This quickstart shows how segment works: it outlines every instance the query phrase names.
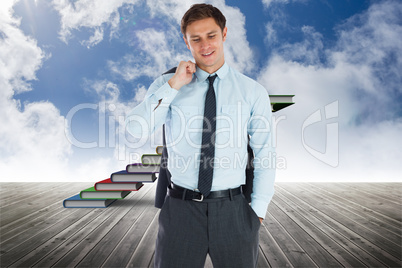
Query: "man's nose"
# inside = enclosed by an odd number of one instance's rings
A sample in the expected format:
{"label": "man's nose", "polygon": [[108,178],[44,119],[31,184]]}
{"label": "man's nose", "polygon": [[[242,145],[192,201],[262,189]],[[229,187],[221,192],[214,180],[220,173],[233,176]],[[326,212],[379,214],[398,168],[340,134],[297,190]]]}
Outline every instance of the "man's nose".
{"label": "man's nose", "polygon": [[207,40],[202,40],[201,43],[201,48],[204,49],[209,48],[209,41]]}

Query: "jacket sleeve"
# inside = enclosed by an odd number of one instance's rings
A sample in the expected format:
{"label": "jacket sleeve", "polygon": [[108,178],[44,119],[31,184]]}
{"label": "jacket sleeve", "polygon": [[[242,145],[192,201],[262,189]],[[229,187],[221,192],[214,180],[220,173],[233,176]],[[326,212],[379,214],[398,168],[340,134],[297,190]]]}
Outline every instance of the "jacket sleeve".
{"label": "jacket sleeve", "polygon": [[163,208],[162,207],[166,198],[167,190],[171,182],[171,175],[168,169],[167,168],[168,154],[166,146],[165,131],[165,129],[163,129],[163,150],[161,158],[161,163],[158,180],[157,181],[157,185],[155,199],[155,207],[159,208]]}

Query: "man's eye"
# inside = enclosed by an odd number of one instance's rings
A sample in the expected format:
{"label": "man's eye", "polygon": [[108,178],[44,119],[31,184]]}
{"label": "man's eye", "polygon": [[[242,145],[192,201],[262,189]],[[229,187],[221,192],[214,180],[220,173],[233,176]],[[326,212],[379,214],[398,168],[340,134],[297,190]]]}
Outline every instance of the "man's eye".
{"label": "man's eye", "polygon": [[209,36],[210,39],[212,39],[216,36],[214,35]]}
{"label": "man's eye", "polygon": [[199,39],[193,39],[193,42],[199,42]]}

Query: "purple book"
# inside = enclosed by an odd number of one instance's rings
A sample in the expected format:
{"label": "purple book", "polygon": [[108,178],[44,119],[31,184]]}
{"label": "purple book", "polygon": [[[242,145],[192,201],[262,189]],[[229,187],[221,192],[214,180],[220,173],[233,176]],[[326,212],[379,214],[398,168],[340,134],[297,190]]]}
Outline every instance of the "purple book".
{"label": "purple book", "polygon": [[111,178],[110,178],[112,182],[154,182],[156,179],[156,172],[133,173],[130,173],[125,170],[121,170],[123,171],[116,172],[111,174]]}

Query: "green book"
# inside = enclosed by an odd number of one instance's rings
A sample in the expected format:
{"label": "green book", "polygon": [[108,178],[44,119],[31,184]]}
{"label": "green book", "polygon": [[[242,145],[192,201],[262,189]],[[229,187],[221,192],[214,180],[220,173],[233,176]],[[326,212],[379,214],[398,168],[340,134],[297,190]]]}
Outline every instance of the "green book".
{"label": "green book", "polygon": [[94,187],[90,187],[90,188],[83,190],[80,193],[80,198],[83,199],[123,199],[131,192],[129,191],[96,191]]}
{"label": "green book", "polygon": [[271,104],[272,112],[275,112],[285,108],[293,104],[294,104],[293,99],[294,95],[269,95]]}

